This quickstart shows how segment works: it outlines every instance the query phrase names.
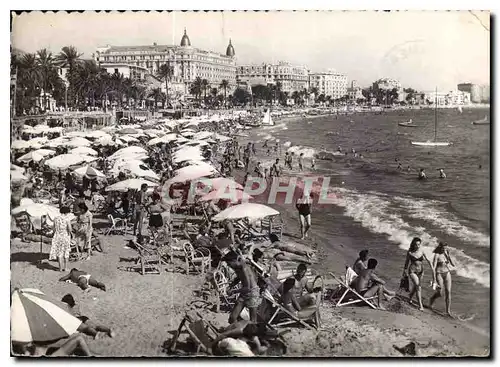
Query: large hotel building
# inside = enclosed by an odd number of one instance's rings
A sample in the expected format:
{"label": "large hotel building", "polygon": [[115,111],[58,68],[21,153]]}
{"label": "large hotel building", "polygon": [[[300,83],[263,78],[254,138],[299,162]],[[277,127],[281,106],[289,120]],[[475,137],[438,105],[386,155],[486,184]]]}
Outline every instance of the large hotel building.
{"label": "large hotel building", "polygon": [[179,46],[175,45],[159,45],[155,44],[146,46],[109,46],[98,48],[95,54],[95,60],[101,67],[112,73],[117,72],[133,78],[142,79],[145,72],[155,76],[162,65],[168,63],[173,67],[173,75],[171,81],[172,87],[187,90],[189,85],[198,77],[208,80],[209,84],[214,87],[218,87],[223,79],[228,81],[231,89],[236,86],[236,64],[235,51],[230,39],[225,54],[200,49],[191,46],[191,42],[185,30]]}
{"label": "large hotel building", "polygon": [[306,66],[298,65],[294,65],[287,62],[281,61],[276,64],[268,64],[264,63],[259,65],[240,65],[237,67],[236,76],[238,83],[242,84],[246,84],[250,86],[261,84],[265,85],[270,84],[276,84],[278,81],[281,85],[281,90],[290,94],[296,91],[301,91],[309,88],[309,71]]}

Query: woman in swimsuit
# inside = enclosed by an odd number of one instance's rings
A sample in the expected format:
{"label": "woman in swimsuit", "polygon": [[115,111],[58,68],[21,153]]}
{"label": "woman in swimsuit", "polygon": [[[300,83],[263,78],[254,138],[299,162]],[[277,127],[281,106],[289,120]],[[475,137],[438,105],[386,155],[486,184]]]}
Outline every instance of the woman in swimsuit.
{"label": "woman in swimsuit", "polygon": [[164,226],[162,214],[166,209],[162,204],[160,200],[161,199],[159,193],[153,193],[152,198],[152,202],[148,205],[147,210],[150,214],[149,221],[149,227],[154,237],[159,229]]}
{"label": "woman in swimsuit", "polygon": [[404,267],[403,276],[404,277],[408,275],[413,285],[409,295],[409,300],[411,304],[413,296],[416,291],[419,306],[419,310],[423,311],[423,307],[421,293],[421,284],[423,273],[423,260],[426,260],[433,271],[433,281],[435,281],[434,277],[434,273],[433,266],[424,253],[421,248],[421,238],[415,237],[412,241],[408,250]]}
{"label": "woman in swimsuit", "polygon": [[446,308],[446,314],[451,317],[451,287],[452,281],[451,276],[451,272],[448,264],[455,266],[449,254],[447,247],[447,243],[440,242],[434,251],[433,266],[438,287],[436,291],[432,296],[430,300],[429,307],[432,309],[433,304],[436,299],[442,296],[443,290],[444,292]]}
{"label": "woman in swimsuit", "polygon": [[312,193],[308,196],[306,195],[302,198],[297,201],[296,206],[299,213],[300,225],[301,235],[301,239],[307,238],[307,233],[311,226],[311,219],[312,199],[313,195]]}

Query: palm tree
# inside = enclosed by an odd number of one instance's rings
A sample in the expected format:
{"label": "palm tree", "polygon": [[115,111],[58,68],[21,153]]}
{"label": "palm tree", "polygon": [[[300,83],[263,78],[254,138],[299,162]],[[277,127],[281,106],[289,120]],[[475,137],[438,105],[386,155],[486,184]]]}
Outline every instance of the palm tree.
{"label": "palm tree", "polygon": [[201,85],[204,92],[204,101],[206,101],[206,98],[207,88],[209,88],[209,83],[207,79],[203,79],[201,82]]}
{"label": "palm tree", "polygon": [[51,52],[46,49],[42,49],[37,52],[37,63],[40,69],[40,72],[44,94],[44,108],[47,109],[47,93],[49,92],[51,85],[53,81],[51,79],[58,76],[57,72],[54,74],[55,66],[55,60]]}
{"label": "palm tree", "polygon": [[229,82],[225,79],[224,78],[221,82],[220,87],[223,88],[224,92],[224,103],[226,106],[226,97],[227,87],[229,86]]}
{"label": "palm tree", "polygon": [[39,93],[39,89],[42,84],[42,78],[35,54],[31,53],[27,53],[16,57],[13,57],[11,61],[13,69],[17,69],[16,88],[16,104],[19,108],[21,113],[24,110],[29,110],[34,104],[34,102]]}
{"label": "palm tree", "polygon": [[162,92],[160,88],[155,88],[149,93],[148,97],[154,99],[154,110],[158,109],[157,108],[158,101],[164,101],[165,97],[164,93]]}
{"label": "palm tree", "polygon": [[190,89],[190,93],[195,96],[195,97],[199,102],[199,97],[201,97],[202,89],[203,89],[202,85],[202,81],[200,77],[197,77],[191,85]]}
{"label": "palm tree", "polygon": [[[69,84],[69,88],[72,92],[74,86],[71,83],[71,76],[74,72],[76,66],[81,62],[80,58],[83,54],[78,52],[78,50],[73,46],[66,46],[61,49],[61,51],[56,57],[56,65],[63,68],[68,68],[67,80]],[[68,93],[68,91],[65,92]]]}
{"label": "palm tree", "polygon": [[170,61],[167,61],[167,63],[161,65],[157,73],[158,78],[165,81],[166,89],[166,99],[167,107],[169,104],[169,94],[168,83],[171,79],[174,73],[174,67],[170,65]]}

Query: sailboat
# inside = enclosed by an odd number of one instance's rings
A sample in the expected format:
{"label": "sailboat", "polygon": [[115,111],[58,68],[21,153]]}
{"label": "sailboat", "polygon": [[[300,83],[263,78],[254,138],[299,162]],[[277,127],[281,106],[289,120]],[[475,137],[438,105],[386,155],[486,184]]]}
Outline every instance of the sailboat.
{"label": "sailboat", "polygon": [[415,125],[412,120],[413,119],[409,119],[409,121],[403,122],[399,122],[398,124],[399,126],[408,127],[418,127],[421,125]]}
{"label": "sailboat", "polygon": [[264,116],[261,124],[265,126],[274,126],[274,123],[271,116],[270,110],[268,109],[265,114]]}
{"label": "sailboat", "polygon": [[437,93],[437,89],[436,87],[435,104],[435,111],[434,118],[435,116],[434,127],[434,140],[432,141],[429,140],[425,142],[411,142],[412,145],[421,146],[448,146],[452,144],[451,142],[441,142],[437,141]]}
{"label": "sailboat", "polygon": [[487,121],[487,117],[486,115],[483,119],[475,121],[472,122],[473,125],[489,125],[490,123],[491,122]]}

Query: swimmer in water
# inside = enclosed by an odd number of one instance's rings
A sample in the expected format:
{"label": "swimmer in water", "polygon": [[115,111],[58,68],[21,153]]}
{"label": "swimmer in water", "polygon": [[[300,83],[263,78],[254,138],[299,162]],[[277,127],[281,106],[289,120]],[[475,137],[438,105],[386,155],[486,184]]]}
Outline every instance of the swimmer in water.
{"label": "swimmer in water", "polygon": [[421,168],[419,174],[418,173],[418,178],[421,180],[427,179],[427,177],[425,173],[423,168]]}
{"label": "swimmer in water", "polygon": [[411,170],[410,166],[408,166],[407,169],[408,172],[412,171]]}
{"label": "swimmer in water", "polygon": [[402,167],[400,162],[399,161],[397,168],[397,170],[402,170]]}
{"label": "swimmer in water", "polygon": [[443,179],[444,178],[446,178],[446,175],[443,169],[438,169],[439,171],[439,177]]}

